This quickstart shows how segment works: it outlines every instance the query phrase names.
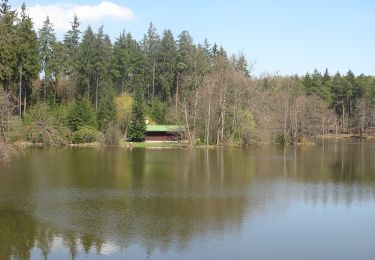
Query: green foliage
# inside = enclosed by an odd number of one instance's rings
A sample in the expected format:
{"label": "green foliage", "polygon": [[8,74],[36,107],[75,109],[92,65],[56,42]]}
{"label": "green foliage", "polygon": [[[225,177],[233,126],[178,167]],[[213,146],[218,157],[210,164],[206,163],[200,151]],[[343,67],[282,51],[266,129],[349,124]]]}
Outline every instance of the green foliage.
{"label": "green foliage", "polygon": [[3,2],[0,12],[0,74],[0,84],[4,86],[5,89],[8,89],[12,82],[12,79],[15,73],[14,69],[16,65],[17,61],[16,50],[16,32],[15,27],[16,15],[15,11],[10,10],[10,6],[5,2]]}
{"label": "green foliage", "polygon": [[167,109],[165,105],[161,102],[159,98],[155,98],[152,104],[151,111],[151,113],[150,113],[153,120],[158,124],[164,124],[167,111]]}
{"label": "green foliage", "polygon": [[75,101],[68,113],[67,118],[68,123],[69,127],[72,131],[76,131],[81,127],[86,126],[90,126],[94,128],[96,128],[97,122],[96,124],[96,119],[95,114],[89,103],[87,99],[81,99],[76,101]]}
{"label": "green foliage", "polygon": [[114,101],[114,97],[115,95],[113,90],[111,86],[107,86],[102,92],[101,99],[100,98],[97,114],[97,119],[100,131],[106,129],[109,123],[109,122],[117,120],[116,119],[117,114],[116,109],[116,105]]}
{"label": "green foliage", "polygon": [[39,51],[40,67],[42,71],[44,80],[44,99],[50,94],[53,83],[53,72],[55,68],[51,67],[50,60],[54,55],[54,47],[56,43],[56,37],[54,31],[53,25],[50,20],[48,15],[42,27],[39,31],[38,35],[39,43]]}
{"label": "green foliage", "polygon": [[277,144],[286,144],[287,140],[286,141],[285,137],[283,133],[278,133],[275,138],[275,141],[273,141]]}
{"label": "green foliage", "polygon": [[46,145],[64,145],[68,143],[70,138],[70,130],[55,118],[47,104],[43,102],[44,103],[38,103],[27,112],[24,118],[24,134],[27,140],[33,143],[42,143]]}
{"label": "green foliage", "polygon": [[82,88],[81,87],[80,91],[82,95],[89,98],[91,94],[92,90],[93,80],[95,61],[95,36],[90,26],[88,26],[87,30],[84,32],[82,40],[78,50],[78,62],[77,66],[79,75],[79,82]]}
{"label": "green foliage", "polygon": [[119,96],[115,98],[115,101],[117,113],[117,121],[121,130],[125,135],[126,137],[128,127],[130,123],[132,110],[133,98],[128,93],[124,92]]}
{"label": "green foliage", "polygon": [[72,133],[72,143],[77,144],[87,143],[94,142],[99,140],[101,136],[101,132],[100,132],[95,128],[91,126],[86,125],[84,126],[80,126],[78,130]]}
{"label": "green foliage", "polygon": [[256,126],[256,122],[254,116],[251,112],[251,111],[246,110],[242,110],[238,111],[238,118],[239,126],[236,128],[239,130],[239,134],[241,141],[242,145],[245,146],[249,145],[251,143]]}
{"label": "green foliage", "polygon": [[24,139],[23,138],[23,128],[24,126],[22,120],[18,117],[12,117],[9,123],[6,136],[8,141],[11,142],[13,142]]}
{"label": "green foliage", "polygon": [[78,55],[79,41],[80,37],[80,33],[81,33],[79,29],[80,23],[78,18],[75,14],[73,20],[71,24],[71,30],[68,31],[64,36],[64,45],[67,53],[66,57],[65,66],[65,73],[68,77],[73,78],[77,76],[77,64],[79,64]]}
{"label": "green foliage", "polygon": [[[145,131],[143,98],[147,97],[148,114],[154,122],[162,124],[168,121],[185,125],[190,139],[204,136],[205,143],[223,143],[229,140],[241,141],[246,144],[253,140],[254,133],[260,133],[263,126],[269,133],[263,135],[274,137],[281,127],[284,136],[309,134],[319,128],[339,129],[343,132],[370,130],[375,127],[375,80],[373,76],[357,75],[350,71],[344,75],[330,75],[327,68],[323,74],[317,70],[302,77],[296,76],[292,77],[272,76],[255,79],[250,77],[247,62],[243,55],[229,57],[221,45],[211,44],[206,40],[201,44],[195,44],[188,31],[183,31],[175,39],[171,31],[166,29],[160,37],[152,22],[141,41],[137,41],[129,32],[122,32],[113,44],[101,26],[95,34],[89,25],[81,39],[78,16],[74,16],[71,28],[64,36],[63,41],[57,41],[53,26],[48,16],[37,35],[24,4],[18,13],[10,7],[7,0],[3,0],[0,9],[0,87],[6,94],[6,102],[2,102],[0,114],[0,130],[13,139],[19,138],[18,128],[31,126],[30,140],[52,140],[39,126],[41,118],[30,118],[37,107],[46,118],[47,128],[55,129],[62,125],[76,132],[84,126],[97,127],[96,119],[101,130],[109,130],[110,122],[115,121],[125,136],[129,127],[129,139],[139,141],[143,140]],[[12,118],[26,111],[25,126]],[[42,110],[41,99],[48,104],[46,109]],[[70,100],[77,100],[72,106],[65,104]],[[127,91],[128,95],[117,97],[115,95]],[[324,106],[320,106],[316,100],[324,100]],[[109,83],[113,84],[113,91],[106,87]],[[31,105],[38,101],[37,105],[28,112]],[[134,102],[129,95],[138,96]],[[313,131],[312,122],[316,125]]]}
{"label": "green foliage", "polygon": [[105,145],[118,145],[120,141],[121,137],[121,132],[119,126],[114,122],[109,122],[109,123],[106,128],[103,135],[102,142]]}
{"label": "green foliage", "polygon": [[143,96],[140,88],[137,88],[134,101],[132,107],[132,112],[131,121],[128,132],[128,139],[131,141],[139,142],[144,141],[145,136],[146,126],[144,114],[144,107]]}
{"label": "green foliage", "polygon": [[39,70],[40,70],[39,63],[38,42],[36,33],[33,29],[33,24],[31,19],[26,13],[26,7],[23,3],[21,10],[20,18],[18,24],[16,24],[16,30],[17,36],[16,40],[17,44],[16,54],[17,56],[17,78],[21,84],[19,87],[19,97],[21,100],[23,96],[25,101],[30,97],[32,89],[32,82],[37,78]]}

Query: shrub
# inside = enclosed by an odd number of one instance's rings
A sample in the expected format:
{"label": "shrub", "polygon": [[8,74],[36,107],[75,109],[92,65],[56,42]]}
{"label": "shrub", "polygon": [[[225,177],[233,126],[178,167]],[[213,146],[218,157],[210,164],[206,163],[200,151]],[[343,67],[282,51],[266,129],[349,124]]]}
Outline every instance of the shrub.
{"label": "shrub", "polygon": [[151,116],[154,121],[158,124],[164,124],[167,111],[166,106],[161,102],[159,98],[156,97],[153,101],[151,111]]}
{"label": "shrub", "polygon": [[127,133],[128,125],[129,127],[131,117],[132,109],[133,99],[128,93],[124,92],[119,96],[115,98],[115,102],[116,106],[118,123],[121,130],[125,135],[126,138]]}
{"label": "shrub", "polygon": [[100,130],[103,130],[107,128],[109,123],[112,121],[116,120],[117,114],[115,101],[114,103],[114,97],[115,95],[113,89],[109,86],[108,86],[104,88],[102,92],[102,96],[99,102],[97,113],[97,117],[98,125]]}
{"label": "shrub", "polygon": [[25,114],[24,121],[24,126],[23,131],[25,136],[28,141],[35,143],[42,143],[48,145],[64,145],[68,143],[70,138],[70,130],[55,118],[46,103],[38,103]]}
{"label": "shrub", "polygon": [[110,122],[107,127],[107,128],[104,133],[103,137],[102,142],[104,145],[118,145],[120,141],[121,137],[121,132],[119,127],[116,123],[112,122]]}
{"label": "shrub", "polygon": [[275,143],[278,144],[286,144],[287,140],[285,138],[283,133],[278,133],[275,138]]}
{"label": "shrub", "polygon": [[13,146],[7,142],[6,142],[4,138],[0,137],[0,162],[8,161],[16,152]]}
{"label": "shrub", "polygon": [[9,120],[8,124],[8,128],[6,136],[8,141],[11,142],[18,141],[23,139],[23,124],[22,120],[18,117],[13,117]]}
{"label": "shrub", "polygon": [[70,109],[67,116],[67,120],[69,127],[72,131],[78,131],[80,127],[87,126],[92,126],[94,129],[97,126],[95,113],[91,107],[88,100],[84,99],[80,100],[78,100],[74,102],[74,103]]}
{"label": "shrub", "polygon": [[87,143],[97,141],[100,137],[101,133],[93,127],[91,126],[81,126],[77,131],[73,132],[72,137],[72,142],[75,144]]}

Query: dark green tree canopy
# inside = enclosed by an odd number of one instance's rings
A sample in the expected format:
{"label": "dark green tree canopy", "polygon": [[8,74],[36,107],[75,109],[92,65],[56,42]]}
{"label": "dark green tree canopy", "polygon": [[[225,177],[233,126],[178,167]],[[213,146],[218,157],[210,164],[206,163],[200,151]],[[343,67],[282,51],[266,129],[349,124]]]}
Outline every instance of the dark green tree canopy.
{"label": "dark green tree canopy", "polygon": [[134,100],[132,107],[131,123],[130,124],[128,131],[128,138],[130,141],[139,142],[144,141],[145,136],[146,126],[144,114],[144,105],[142,89],[138,86],[136,89]]}

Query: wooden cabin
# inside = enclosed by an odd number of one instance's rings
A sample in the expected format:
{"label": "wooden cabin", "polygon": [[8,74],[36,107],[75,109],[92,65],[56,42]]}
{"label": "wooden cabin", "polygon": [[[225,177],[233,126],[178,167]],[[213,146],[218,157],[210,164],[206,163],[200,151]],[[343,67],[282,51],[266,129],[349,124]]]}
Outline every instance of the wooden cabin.
{"label": "wooden cabin", "polygon": [[182,129],[180,126],[174,125],[147,125],[145,135],[145,141],[178,141],[182,140]]}

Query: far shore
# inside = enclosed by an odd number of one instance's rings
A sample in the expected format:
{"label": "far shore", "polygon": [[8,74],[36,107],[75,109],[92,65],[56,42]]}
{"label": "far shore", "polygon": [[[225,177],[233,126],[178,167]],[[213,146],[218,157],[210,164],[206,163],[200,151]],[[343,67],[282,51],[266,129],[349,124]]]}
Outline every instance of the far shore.
{"label": "far shore", "polygon": [[[137,148],[151,148],[155,149],[166,148],[184,148],[189,147],[189,144],[185,142],[158,141],[133,142],[123,141],[119,141],[121,142],[117,145],[111,147],[119,147],[128,149]],[[353,134],[327,134],[323,135],[320,135],[315,138],[323,140],[341,139],[339,140],[354,138],[368,139],[369,140],[375,139],[375,135],[371,135],[365,134],[361,136]],[[67,147],[85,148],[110,147],[98,142],[89,142],[91,143],[69,144],[68,143]],[[13,142],[13,145],[19,148],[36,147],[42,148],[49,146],[42,143],[35,143],[24,141]],[[216,145],[209,145],[199,144],[194,147],[199,148],[205,148],[228,147],[242,147],[238,144]],[[316,143],[312,141],[310,142],[304,141],[295,145],[313,145]]]}
{"label": "far shore", "polygon": [[357,134],[327,134],[323,135],[317,136],[317,138],[324,139],[345,139],[352,138],[369,139],[375,139],[375,135],[363,134],[362,136]]}

